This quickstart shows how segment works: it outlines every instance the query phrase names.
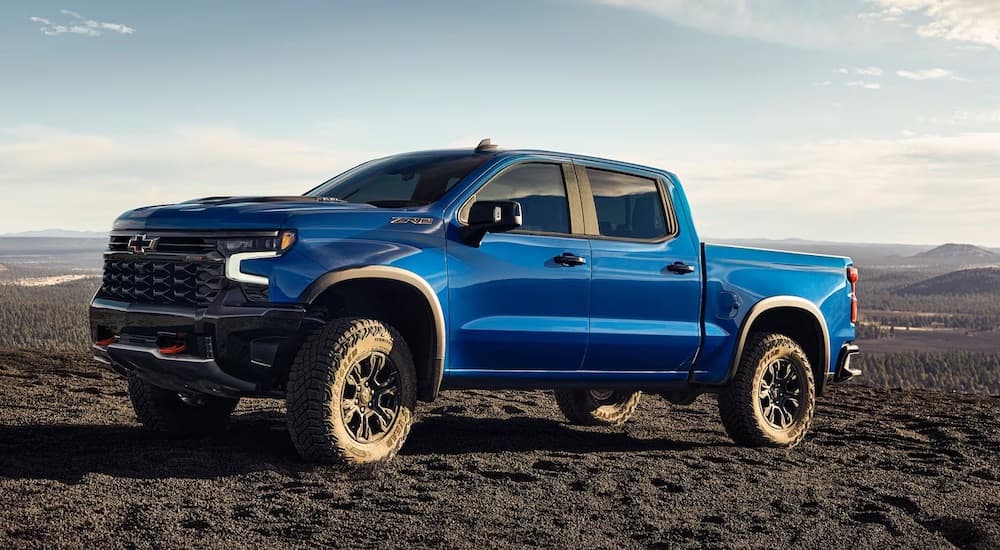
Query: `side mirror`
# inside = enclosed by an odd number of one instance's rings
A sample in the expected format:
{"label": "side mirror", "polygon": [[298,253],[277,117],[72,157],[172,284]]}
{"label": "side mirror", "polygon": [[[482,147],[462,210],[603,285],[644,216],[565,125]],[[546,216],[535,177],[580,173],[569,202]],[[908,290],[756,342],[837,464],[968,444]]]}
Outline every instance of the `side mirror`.
{"label": "side mirror", "polygon": [[522,223],[521,205],[515,201],[477,201],[471,207],[468,217],[468,225],[460,229],[460,236],[465,243],[473,246],[478,247],[487,232],[505,232],[521,227]]}

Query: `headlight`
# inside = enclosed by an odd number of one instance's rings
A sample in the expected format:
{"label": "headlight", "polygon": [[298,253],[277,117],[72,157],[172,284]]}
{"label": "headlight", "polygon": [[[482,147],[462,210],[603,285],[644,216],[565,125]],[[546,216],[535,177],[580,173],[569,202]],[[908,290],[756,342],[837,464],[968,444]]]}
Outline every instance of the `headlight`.
{"label": "headlight", "polygon": [[219,248],[227,257],[238,253],[274,251],[280,253],[287,251],[296,242],[296,233],[292,230],[281,231],[277,236],[269,237],[243,238],[226,239],[219,241]]}
{"label": "headlight", "polygon": [[226,256],[225,273],[227,278],[236,282],[267,287],[269,283],[268,278],[257,274],[243,272],[241,268],[242,261],[274,258],[285,252],[295,243],[296,233],[292,229],[279,232],[276,236],[266,237],[256,237],[225,239],[219,241],[219,249]]}

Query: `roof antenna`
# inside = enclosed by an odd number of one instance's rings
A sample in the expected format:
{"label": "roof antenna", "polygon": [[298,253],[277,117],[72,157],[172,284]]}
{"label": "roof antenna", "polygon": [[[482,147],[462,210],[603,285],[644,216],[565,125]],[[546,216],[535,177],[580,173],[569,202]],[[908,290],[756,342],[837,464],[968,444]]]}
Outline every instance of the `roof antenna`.
{"label": "roof antenna", "polygon": [[494,150],[498,148],[498,145],[493,144],[490,138],[485,138],[480,141],[475,150],[476,152],[480,152]]}

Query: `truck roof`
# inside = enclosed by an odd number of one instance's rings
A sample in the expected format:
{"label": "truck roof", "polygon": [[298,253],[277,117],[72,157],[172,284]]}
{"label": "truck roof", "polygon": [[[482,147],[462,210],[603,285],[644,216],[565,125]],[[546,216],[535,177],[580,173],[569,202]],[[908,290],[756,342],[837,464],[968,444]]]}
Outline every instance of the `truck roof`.
{"label": "truck roof", "polygon": [[673,172],[661,168],[618,160],[566,152],[540,149],[501,149],[493,146],[487,149],[475,148],[462,148],[427,150],[402,153],[398,155],[438,155],[442,156],[461,155],[472,153],[477,153],[494,157],[503,157],[527,155],[549,155],[567,157],[580,160],[607,164],[627,168],[637,169],[665,174],[676,181],[677,177]]}

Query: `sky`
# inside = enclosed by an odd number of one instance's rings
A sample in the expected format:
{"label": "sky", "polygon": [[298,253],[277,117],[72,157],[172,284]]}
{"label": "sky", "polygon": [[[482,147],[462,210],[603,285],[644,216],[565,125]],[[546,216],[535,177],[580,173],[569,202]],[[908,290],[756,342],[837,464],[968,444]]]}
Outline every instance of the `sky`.
{"label": "sky", "polygon": [[1000,0],[506,0],[502,2],[415,0],[170,1],[6,0],[0,10],[0,233],[51,228],[104,231],[123,210],[214,195],[298,194],[363,160],[396,152],[475,145],[484,136],[506,148],[542,148],[620,159],[672,170],[685,186],[701,236],[720,238],[798,238],[833,241],[920,243],[966,242],[1000,247]]}

